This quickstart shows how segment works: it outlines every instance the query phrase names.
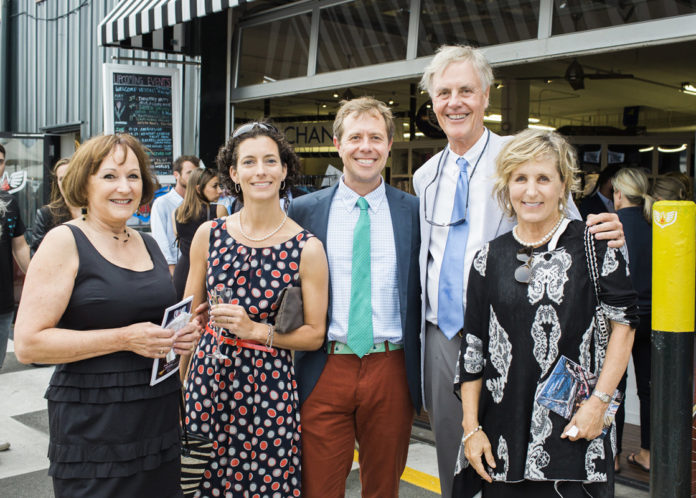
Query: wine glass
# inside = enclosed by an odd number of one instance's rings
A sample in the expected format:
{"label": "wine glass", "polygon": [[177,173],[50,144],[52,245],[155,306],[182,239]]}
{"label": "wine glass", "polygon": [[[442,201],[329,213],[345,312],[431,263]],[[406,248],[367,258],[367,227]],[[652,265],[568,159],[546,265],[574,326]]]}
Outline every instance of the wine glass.
{"label": "wine glass", "polygon": [[[223,342],[223,329],[220,327],[212,327],[216,344],[213,347],[213,352],[207,357],[211,357],[219,361],[223,361],[231,358],[221,352],[220,348]],[[225,303],[226,296],[229,295],[227,291],[231,291],[231,289],[225,287],[221,290],[212,289],[209,294],[209,305],[211,309],[213,305]]]}

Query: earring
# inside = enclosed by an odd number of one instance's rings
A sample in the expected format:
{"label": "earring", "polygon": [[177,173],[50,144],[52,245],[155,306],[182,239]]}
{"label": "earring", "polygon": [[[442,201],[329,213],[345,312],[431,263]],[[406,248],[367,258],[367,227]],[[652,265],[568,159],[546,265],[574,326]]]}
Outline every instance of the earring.
{"label": "earring", "polygon": [[280,190],[284,190],[285,188],[285,182],[283,179],[281,182]]}
{"label": "earring", "polygon": [[82,220],[85,221],[86,221],[87,209],[87,207],[83,207],[81,208]]}
{"label": "earring", "polygon": [[240,192],[240,185],[237,183],[235,183],[234,186],[235,192],[238,193]]}
{"label": "earring", "polygon": [[560,212],[563,212],[564,209],[562,200],[559,200],[559,202],[558,207]]}

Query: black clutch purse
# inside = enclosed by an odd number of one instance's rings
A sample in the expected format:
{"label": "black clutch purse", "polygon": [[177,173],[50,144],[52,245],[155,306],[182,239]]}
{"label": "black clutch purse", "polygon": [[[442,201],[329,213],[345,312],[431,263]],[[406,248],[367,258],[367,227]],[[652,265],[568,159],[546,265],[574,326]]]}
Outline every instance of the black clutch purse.
{"label": "black clutch purse", "polygon": [[302,294],[302,290],[300,286],[290,286],[282,289],[276,301],[278,308],[275,320],[275,332],[281,334],[285,334],[298,328],[304,324],[304,316]]}

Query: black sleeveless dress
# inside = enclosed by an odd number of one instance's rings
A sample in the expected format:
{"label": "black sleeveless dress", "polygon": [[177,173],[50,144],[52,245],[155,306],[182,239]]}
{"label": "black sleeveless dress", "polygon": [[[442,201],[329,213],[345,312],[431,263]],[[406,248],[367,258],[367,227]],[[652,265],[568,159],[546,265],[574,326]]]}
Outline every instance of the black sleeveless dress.
{"label": "black sleeveless dress", "polygon": [[[152,360],[126,350],[102,356],[56,366],[45,396],[48,401],[50,436],[48,453],[56,497],[181,497],[178,404],[180,385],[178,376],[172,376],[153,387],[149,386]],[[57,327],[86,331],[121,327],[145,321],[161,324],[164,309],[175,303],[175,294],[166,262],[154,240],[147,233],[142,236],[154,266],[151,270],[139,272],[119,267],[109,262],[95,249],[81,230],[72,225],[67,225],[74,234],[79,257],[79,266],[70,301]]]}
{"label": "black sleeveless dress", "polygon": [[204,207],[198,219],[186,223],[182,223],[175,221],[176,226],[177,238],[181,255],[176,265],[173,277],[175,287],[178,301],[182,299],[190,266],[190,249],[193,238],[198,228],[206,221],[211,220],[216,218],[217,204],[210,204],[207,209]]}

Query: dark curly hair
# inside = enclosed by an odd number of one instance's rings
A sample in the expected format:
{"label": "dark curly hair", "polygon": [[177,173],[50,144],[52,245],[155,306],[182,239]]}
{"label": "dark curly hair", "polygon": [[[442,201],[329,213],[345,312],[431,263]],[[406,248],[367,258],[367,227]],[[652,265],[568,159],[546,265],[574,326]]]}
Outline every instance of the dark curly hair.
{"label": "dark curly hair", "polygon": [[[293,148],[282,133],[268,121],[264,120],[247,123],[237,128],[224,145],[219,150],[215,161],[221,180],[234,196],[238,198],[243,202],[243,192],[237,192],[229,173],[230,166],[236,169],[238,158],[238,151],[240,143],[247,139],[265,136],[271,138],[277,145],[281,161],[286,167],[286,176],[283,187],[279,192],[281,197],[287,197],[290,190],[296,183],[299,175],[300,161]],[[250,130],[235,136],[239,130],[250,125]]]}

